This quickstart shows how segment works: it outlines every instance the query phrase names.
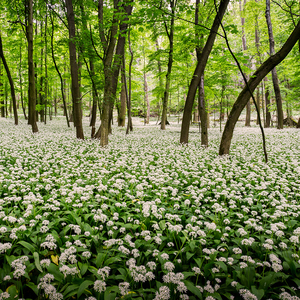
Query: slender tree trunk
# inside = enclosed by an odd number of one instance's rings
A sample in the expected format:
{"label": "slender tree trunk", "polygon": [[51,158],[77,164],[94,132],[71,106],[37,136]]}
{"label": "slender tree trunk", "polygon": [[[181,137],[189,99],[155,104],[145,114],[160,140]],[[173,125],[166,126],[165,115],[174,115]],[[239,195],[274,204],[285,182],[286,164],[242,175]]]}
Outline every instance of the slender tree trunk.
{"label": "slender tree trunk", "polygon": [[[94,81],[93,79],[92,79],[93,81],[92,97],[93,97],[92,107],[91,116],[90,126],[92,127],[91,133],[91,137],[93,138],[95,134],[95,130],[97,111],[97,102],[98,96]],[[95,71],[94,70],[94,64],[92,60],[90,60],[90,70],[92,78],[93,78],[94,78]]]}
{"label": "slender tree trunk", "polygon": [[27,120],[26,110],[25,109],[23,95],[23,90],[22,73],[22,48],[20,44],[20,53],[19,70],[19,76],[20,90],[20,94],[22,110],[24,115],[25,120]]}
{"label": "slender tree trunk", "polygon": [[[277,110],[277,129],[283,129],[283,117],[282,100],[277,72],[275,66],[272,72],[272,78],[275,95]],[[270,55],[272,55],[275,53],[274,46],[274,40],[272,26],[270,12],[270,0],[266,0],[266,12],[265,12],[268,29],[270,48]]]}
{"label": "slender tree trunk", "polygon": [[225,13],[229,0],[221,0],[221,2],[218,11],[211,28],[210,33],[205,45],[201,54],[200,60],[198,60],[196,68],[192,79],[190,84],[185,104],[182,123],[181,132],[180,143],[184,144],[188,144],[189,130],[190,122],[196,91],[199,85],[200,80],[206,66],[207,61],[211,51],[220,25],[220,21],[223,17]]}
{"label": "slender tree trunk", "polygon": [[148,92],[147,75],[145,71],[144,74],[144,100],[147,106],[146,117],[146,124],[149,124],[150,116],[150,105],[148,93]]}
{"label": "slender tree trunk", "polygon": [[[199,93],[198,94],[198,113],[200,118],[201,134],[201,145],[205,147],[209,146],[208,145],[208,140],[207,119],[207,114],[205,97],[204,88],[204,72],[202,73],[198,88]],[[203,47],[204,41],[203,35],[199,35],[196,27],[196,40],[197,38],[199,44],[196,48],[197,58],[199,60],[201,56],[201,52],[203,51]],[[195,24],[198,25],[199,23],[199,10],[200,0],[196,0],[195,15]]]}
{"label": "slender tree trunk", "polygon": [[76,137],[79,139],[84,139],[84,136],[82,124],[82,119],[81,102],[79,85],[78,70],[78,65],[76,59],[77,58],[76,51],[76,46],[74,42],[75,36],[75,24],[73,6],[72,0],[66,0],[67,14],[68,23],[69,29],[69,46],[70,64],[71,72],[72,96],[74,111],[74,124],[76,128]]}
{"label": "slender tree trunk", "polygon": [[[4,118],[5,118],[5,109],[6,107],[4,99],[4,94],[2,93],[3,89],[3,85],[4,85],[2,81],[0,81],[0,107],[1,117]],[[0,80],[4,79],[3,78],[2,68],[2,64],[0,60]]]}
{"label": "slender tree trunk", "polygon": [[[131,88],[132,70],[133,56],[133,52],[131,46],[130,33],[130,29],[128,32],[128,43],[130,54],[129,70],[128,79],[129,79],[128,86],[128,90],[129,90],[127,94],[128,94],[127,101],[127,112],[128,122],[126,132],[127,135],[129,133],[129,129],[131,131],[133,130],[131,114],[131,96],[132,92]],[[124,76],[124,80],[126,83],[125,64],[125,56],[123,60]]]}
{"label": "slender tree trunk", "polygon": [[38,129],[36,121],[36,94],[35,79],[35,75],[33,57],[33,0],[28,0],[28,22],[27,29],[28,51],[28,78],[29,84],[28,99],[29,113],[29,117],[28,119],[29,123],[32,127],[32,132],[34,133],[38,132]]}
{"label": "slender tree trunk", "polygon": [[[45,85],[44,102],[44,111],[46,112],[47,111],[48,97],[48,72],[47,55],[48,48],[47,45],[47,15],[47,5],[46,7],[46,11],[45,28],[45,48],[45,55],[44,59],[45,67]],[[45,113],[44,114],[44,121],[45,125],[47,121],[46,113]]]}
{"label": "slender tree trunk", "polygon": [[121,79],[122,85],[120,97],[120,101],[118,113],[118,125],[119,127],[123,127],[125,126],[126,110],[126,88],[124,80],[124,76],[123,75],[124,71],[125,71],[123,67],[122,66],[121,71],[122,72]]}
{"label": "slender tree trunk", "polygon": [[251,77],[248,82],[248,86],[244,87],[233,106],[225,126],[223,133],[219,150],[219,155],[229,154],[230,146],[234,128],[237,121],[242,111],[249,100],[251,95],[248,88],[253,92],[266,75],[286,57],[298,40],[300,35],[300,20],[297,25],[285,43],[282,47],[278,52],[267,59],[256,71]]}
{"label": "slender tree trunk", "polygon": [[4,67],[6,71],[10,86],[11,91],[11,95],[13,106],[14,117],[15,125],[18,125],[18,120],[17,105],[16,101],[14,85],[12,77],[8,66],[3,52],[2,39],[0,34],[0,56],[2,60]]}
{"label": "slender tree trunk", "polygon": [[269,88],[267,85],[265,88],[265,97],[266,113],[266,119],[265,128],[269,128],[270,127],[271,117],[271,113],[269,109],[270,103],[270,97]]}
{"label": "slender tree trunk", "polygon": [[[158,74],[159,80],[159,85],[161,90],[163,90],[163,85],[162,70],[160,57],[158,57],[157,62],[158,67],[158,71],[159,75]],[[160,102],[160,98],[158,101],[158,121],[160,117],[160,106],[161,108]],[[157,38],[156,41],[156,51],[159,51],[159,44]],[[162,105],[164,97],[164,96],[162,94],[161,103]]]}
{"label": "slender tree trunk", "polygon": [[170,5],[172,13],[171,17],[170,32],[169,32],[166,24],[165,22],[165,27],[166,31],[169,41],[169,53],[167,71],[166,75],[166,79],[162,108],[161,129],[161,130],[165,130],[165,128],[167,120],[167,109],[168,103],[169,93],[171,78],[171,74],[173,62],[174,40],[173,42],[174,34],[175,10],[175,6],[177,1],[171,0],[170,1]]}
{"label": "slender tree trunk", "polygon": [[50,19],[52,27],[51,42],[51,49],[52,59],[56,70],[59,76],[60,80],[61,91],[63,104],[64,110],[64,115],[66,118],[68,128],[69,127],[70,127],[67,107],[65,93],[65,79],[63,79],[61,73],[58,68],[55,57],[54,52],[54,22],[52,17],[50,14]]}

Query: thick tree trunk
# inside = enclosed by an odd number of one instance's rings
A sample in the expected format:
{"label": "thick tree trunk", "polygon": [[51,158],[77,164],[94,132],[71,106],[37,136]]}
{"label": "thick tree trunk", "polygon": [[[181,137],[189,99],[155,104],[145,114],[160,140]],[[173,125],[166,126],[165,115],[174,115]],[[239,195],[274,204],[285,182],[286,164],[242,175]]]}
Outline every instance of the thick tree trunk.
{"label": "thick tree trunk", "polygon": [[28,0],[28,22],[27,29],[28,51],[28,78],[29,84],[28,97],[28,101],[29,113],[28,122],[32,127],[32,132],[34,133],[38,132],[38,129],[36,121],[36,94],[35,79],[35,75],[33,57],[33,0]]}
{"label": "thick tree trunk", "polygon": [[[277,72],[275,66],[272,71],[272,78],[275,95],[277,110],[277,129],[283,129],[283,117],[282,100]],[[270,12],[270,0],[266,0],[266,12],[265,12],[268,29],[270,48],[270,55],[272,55],[275,53],[274,46],[274,40],[272,26]]]}
{"label": "thick tree trunk", "polygon": [[[256,71],[251,77],[248,83],[249,89],[253,92],[255,89],[267,74],[286,57],[298,40],[300,35],[300,20],[297,25],[285,43],[282,47],[278,52],[267,59]],[[234,128],[237,121],[242,111],[249,100],[251,95],[246,85],[238,97],[232,108],[225,126],[223,133],[219,150],[219,155],[229,154],[230,146]]]}
{"label": "thick tree trunk", "polygon": [[225,13],[229,0],[221,0],[221,2],[218,11],[211,28],[209,36],[201,54],[200,60],[198,60],[196,68],[192,79],[190,84],[185,104],[182,123],[181,132],[180,143],[187,144],[189,135],[189,128],[195,95],[198,87],[208,59],[209,55],[211,51],[220,25],[220,21],[223,17]]}
{"label": "thick tree trunk", "polygon": [[81,102],[79,85],[78,70],[78,66],[76,58],[77,58],[76,53],[76,46],[74,42],[75,36],[75,24],[73,6],[72,0],[66,0],[67,14],[68,23],[69,29],[69,53],[70,57],[71,79],[72,88],[71,89],[72,93],[74,120],[74,124],[76,128],[76,137],[79,139],[84,139],[83,127],[82,126],[82,119]]}
{"label": "thick tree trunk", "polygon": [[3,52],[2,39],[0,34],[0,56],[2,60],[4,67],[6,71],[10,86],[11,91],[11,95],[12,99],[14,116],[15,125],[18,125],[18,120],[17,105],[16,101],[14,85],[12,77],[8,66]]}

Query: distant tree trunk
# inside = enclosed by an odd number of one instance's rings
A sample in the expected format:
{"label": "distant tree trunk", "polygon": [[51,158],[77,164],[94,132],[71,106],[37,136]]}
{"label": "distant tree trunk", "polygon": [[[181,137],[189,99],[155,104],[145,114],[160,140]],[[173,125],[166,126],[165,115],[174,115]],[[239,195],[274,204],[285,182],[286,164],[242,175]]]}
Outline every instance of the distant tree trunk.
{"label": "distant tree trunk", "polygon": [[[275,66],[272,72],[272,78],[275,95],[277,110],[277,129],[283,129],[283,117],[282,100],[277,73]],[[270,14],[270,0],[266,0],[266,12],[265,12],[268,29],[270,48],[270,55],[272,55],[275,53],[274,46],[274,40],[272,26]]]}
{"label": "distant tree trunk", "polygon": [[203,73],[206,66],[207,61],[213,46],[220,24],[220,20],[222,20],[226,10],[229,0],[221,0],[220,5],[209,34],[208,38],[201,54],[200,60],[198,60],[196,68],[194,72],[193,77],[190,84],[185,104],[182,123],[181,130],[180,143],[184,144],[188,144],[189,130],[190,122],[196,91],[198,87]]}
{"label": "distant tree trunk", "polygon": [[146,124],[149,124],[150,116],[150,105],[148,93],[148,92],[147,75],[145,71],[144,74],[144,95],[145,99],[144,100],[147,106],[146,117]]}
{"label": "distant tree trunk", "polygon": [[167,27],[167,25],[165,22],[165,27],[166,31],[169,41],[169,53],[167,71],[166,76],[166,80],[164,94],[162,106],[161,128],[161,130],[165,130],[166,126],[167,118],[167,110],[169,94],[172,67],[173,63],[173,54],[174,40],[173,42],[174,35],[174,31],[175,11],[175,7],[176,3],[174,0],[170,0],[169,4],[170,4],[172,14],[171,15],[170,33]]}
{"label": "distant tree trunk", "polygon": [[19,70],[19,78],[20,88],[20,92],[21,104],[25,120],[27,120],[26,110],[25,109],[23,97],[23,91],[22,74],[22,47],[20,44],[20,53]]}
{"label": "distant tree trunk", "polygon": [[28,78],[29,84],[28,97],[28,101],[29,113],[28,122],[32,127],[32,132],[34,133],[38,132],[38,129],[36,121],[36,94],[35,79],[35,75],[33,57],[33,0],[28,0],[28,21],[27,30],[28,52]]}
{"label": "distant tree trunk", "polygon": [[66,118],[68,128],[69,127],[70,127],[67,108],[66,102],[65,91],[65,79],[63,79],[61,73],[58,68],[55,57],[54,52],[54,41],[53,43],[54,35],[54,24],[52,16],[50,14],[50,19],[52,27],[51,42],[51,49],[52,59],[56,70],[59,76],[60,80],[61,91],[63,104],[64,110],[64,115]]}
{"label": "distant tree trunk", "polygon": [[47,45],[47,24],[47,7],[46,5],[46,9],[45,26],[45,34],[44,38],[45,44],[45,55],[44,59],[45,67],[45,76],[44,99],[44,122],[46,125],[47,119],[47,113],[48,95],[48,72],[47,55],[48,50]]}
{"label": "distant tree trunk", "polygon": [[3,52],[3,48],[1,34],[0,37],[0,56],[2,60],[4,67],[6,71],[10,86],[11,91],[11,95],[12,99],[14,116],[15,125],[18,125],[18,120],[17,105],[16,101],[14,85],[12,77],[8,66]]}
{"label": "distant tree trunk", "polygon": [[[40,110],[39,108],[40,120],[42,122],[44,122],[44,117],[45,109],[41,107],[44,105],[44,93],[45,91],[43,90],[44,84],[43,66],[44,60],[44,47],[42,47],[41,50],[41,59],[40,72],[41,74],[40,79],[39,94],[39,98]],[[43,37],[43,22],[41,22],[40,24],[41,40]],[[45,37],[46,35],[46,29],[45,31]]]}
{"label": "distant tree trunk", "polygon": [[121,70],[122,74],[121,79],[122,84],[120,96],[120,101],[118,113],[118,125],[119,127],[123,127],[125,126],[126,110],[126,87],[125,85],[123,73],[124,73],[124,69],[122,66]]}
{"label": "distant tree trunk", "polygon": [[82,124],[82,119],[81,102],[79,85],[78,70],[78,65],[76,59],[77,59],[76,50],[76,46],[74,42],[75,36],[75,24],[73,6],[72,0],[66,0],[67,15],[69,30],[69,49],[70,61],[72,88],[71,87],[72,94],[74,118],[74,124],[76,128],[76,137],[79,139],[84,139],[84,136]]}
{"label": "distant tree trunk", "polygon": [[266,113],[266,119],[265,128],[269,128],[270,126],[271,118],[271,114],[269,109],[270,103],[270,96],[269,89],[268,85],[265,89],[265,97]]}
{"label": "distant tree trunk", "polygon": [[[300,20],[297,25],[285,43],[279,51],[275,54],[269,57],[256,71],[251,77],[248,83],[249,89],[253,92],[266,75],[286,57],[298,40],[300,35]],[[249,100],[251,96],[247,86],[245,86],[239,95],[232,108],[225,126],[222,137],[219,150],[219,155],[229,154],[229,151],[234,128],[237,121],[242,111]]]}
{"label": "distant tree trunk", "polygon": [[[4,94],[2,93],[3,87],[3,83],[4,82],[0,81],[0,107],[1,117],[4,118],[5,118],[5,107]],[[3,78],[2,69],[2,64],[0,60],[0,80],[4,79]]]}
{"label": "distant tree trunk", "polygon": [[93,86],[92,93],[93,100],[92,105],[91,115],[90,126],[92,127],[91,136],[93,138],[95,134],[95,130],[97,111],[97,102],[98,96],[96,87],[93,79],[95,74],[94,68],[94,64],[92,60],[90,60],[90,71],[92,79]]}

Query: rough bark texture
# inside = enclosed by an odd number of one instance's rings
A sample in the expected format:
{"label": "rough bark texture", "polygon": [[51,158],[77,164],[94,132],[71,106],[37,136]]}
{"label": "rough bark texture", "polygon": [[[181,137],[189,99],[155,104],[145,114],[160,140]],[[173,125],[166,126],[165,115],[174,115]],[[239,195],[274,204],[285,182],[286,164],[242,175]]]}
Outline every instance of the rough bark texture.
{"label": "rough bark texture", "polygon": [[76,128],[76,137],[79,139],[84,139],[84,136],[82,124],[82,119],[81,104],[79,84],[77,59],[76,52],[76,46],[74,41],[75,37],[75,24],[73,6],[72,0],[66,0],[67,14],[68,23],[69,29],[69,54],[70,58],[71,80],[71,87],[73,106],[73,112],[74,124]]}
{"label": "rough bark texture", "polygon": [[[275,95],[277,111],[277,128],[279,129],[283,129],[283,117],[282,100],[277,72],[275,66],[272,71],[272,78]],[[268,29],[269,38],[270,50],[270,55],[272,55],[275,53],[274,46],[274,40],[272,26],[270,12],[270,0],[266,0],[266,12],[265,12]]]}
{"label": "rough bark texture", "polygon": [[219,7],[218,12],[215,18],[209,34],[208,38],[201,54],[200,60],[198,60],[196,68],[194,72],[193,77],[190,84],[185,104],[181,129],[180,143],[187,144],[189,135],[189,129],[194,100],[197,88],[198,88],[202,74],[203,74],[208,58],[213,46],[220,23],[225,13],[229,0],[222,0]]}
{"label": "rough bark texture", "polygon": [[18,120],[17,105],[16,101],[14,85],[12,77],[8,66],[3,52],[2,39],[0,34],[0,56],[2,60],[3,64],[7,74],[10,86],[11,91],[11,95],[12,99],[14,116],[15,125],[18,125]]}
{"label": "rough bark texture", "polygon": [[[285,43],[282,47],[278,52],[267,59],[256,71],[248,82],[248,85],[252,93],[255,89],[267,74],[286,57],[298,40],[300,33],[300,20],[297,25]],[[251,95],[246,85],[238,97],[233,106],[230,113],[224,129],[219,150],[219,155],[224,155],[229,153],[231,141],[235,125],[242,111],[249,100]]]}
{"label": "rough bark texture", "polygon": [[28,78],[29,82],[28,97],[28,101],[29,113],[28,122],[32,127],[32,132],[34,133],[38,132],[38,129],[36,121],[36,96],[35,79],[35,75],[33,57],[33,0],[28,0],[28,21],[27,30],[28,52]]}

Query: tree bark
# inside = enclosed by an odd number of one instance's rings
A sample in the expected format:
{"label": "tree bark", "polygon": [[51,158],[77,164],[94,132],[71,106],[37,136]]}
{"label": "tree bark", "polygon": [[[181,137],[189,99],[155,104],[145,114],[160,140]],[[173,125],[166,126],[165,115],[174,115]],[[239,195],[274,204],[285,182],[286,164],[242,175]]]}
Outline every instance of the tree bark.
{"label": "tree bark", "polygon": [[[124,77],[122,73],[121,78],[122,86],[120,96],[120,100],[118,114],[118,125],[119,127],[123,127],[125,126],[126,108],[126,88],[124,80]],[[121,69],[121,72],[124,72],[123,66]]]}
{"label": "tree bark", "polygon": [[266,87],[265,90],[265,97],[266,113],[266,119],[265,128],[269,128],[270,126],[271,118],[271,114],[269,108],[270,102],[270,98],[269,87]]}
{"label": "tree bark", "polygon": [[219,7],[218,12],[215,18],[212,26],[208,38],[201,54],[200,60],[198,60],[196,68],[192,79],[190,84],[185,104],[181,129],[180,143],[187,144],[189,135],[189,129],[192,111],[195,95],[207,62],[209,55],[211,51],[220,25],[220,21],[223,17],[225,13],[229,0],[222,0]]}
{"label": "tree bark", "polygon": [[[129,70],[128,79],[128,90],[126,94],[127,96],[127,112],[128,122],[126,132],[127,135],[129,133],[129,129],[131,131],[133,130],[131,114],[131,93],[132,91],[131,86],[132,70],[133,56],[133,52],[131,46],[130,33],[130,29],[128,32],[128,43],[130,54]],[[126,82],[125,65],[125,56],[123,59],[124,77],[124,81]],[[125,88],[126,86],[126,84],[125,83]]]}
{"label": "tree bark", "polygon": [[83,127],[82,126],[82,119],[81,102],[79,85],[78,70],[78,66],[76,58],[77,58],[76,51],[76,46],[74,41],[75,37],[75,24],[73,6],[72,0],[66,0],[67,15],[69,30],[69,52],[70,58],[71,78],[71,82],[72,86],[71,90],[72,94],[74,119],[74,124],[76,128],[76,137],[79,139],[84,139]]}
{"label": "tree bark", "polygon": [[[279,51],[275,54],[269,57],[256,71],[251,77],[248,83],[249,89],[253,92],[266,75],[285,58],[299,39],[300,31],[300,20],[297,25],[285,43]],[[230,113],[224,129],[220,145],[219,151],[219,155],[229,154],[230,146],[233,133],[235,125],[242,111],[249,100],[251,95],[246,85],[238,97],[233,106]]]}
{"label": "tree bark", "polygon": [[145,71],[144,74],[144,95],[145,99],[144,100],[147,106],[146,117],[146,122],[144,123],[149,124],[150,116],[150,105],[148,93],[148,92],[147,75]]}
{"label": "tree bark", "polygon": [[38,132],[38,129],[36,121],[36,96],[35,79],[35,75],[33,57],[33,0],[28,0],[28,21],[27,30],[28,52],[28,80],[29,84],[28,95],[28,103],[29,113],[28,122],[32,127],[32,132],[34,133]]}
{"label": "tree bark", "polygon": [[[275,66],[272,71],[272,78],[275,95],[277,111],[277,129],[283,129],[283,117],[282,100],[277,72]],[[270,55],[272,55],[275,53],[274,46],[274,40],[272,26],[270,12],[270,0],[266,0],[266,10],[265,14],[267,23],[269,37],[270,51]]]}
{"label": "tree bark", "polygon": [[3,52],[3,48],[1,34],[0,37],[0,56],[2,60],[4,67],[6,71],[10,86],[11,91],[11,95],[12,99],[14,116],[15,125],[18,125],[18,120],[17,105],[16,101],[14,85],[12,77],[8,66]]}
{"label": "tree bark", "polygon": [[178,1],[170,0],[169,5],[170,3],[171,11],[170,32],[169,32],[166,24],[165,22],[165,27],[166,31],[169,41],[169,53],[167,71],[166,76],[166,80],[162,107],[161,128],[161,130],[165,130],[166,126],[167,118],[167,109],[169,96],[169,92],[171,79],[171,74],[173,62],[174,40],[173,42],[174,34],[175,10],[176,4],[176,2]]}
{"label": "tree bark", "polygon": [[50,14],[50,19],[52,27],[51,42],[51,49],[52,59],[56,70],[58,74],[60,79],[60,83],[62,98],[64,110],[64,115],[66,118],[68,128],[69,127],[70,127],[67,108],[66,102],[64,82],[66,80],[63,80],[60,70],[58,68],[55,57],[54,52],[54,23],[53,19]]}

